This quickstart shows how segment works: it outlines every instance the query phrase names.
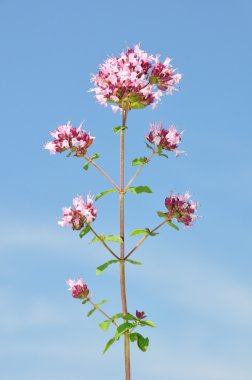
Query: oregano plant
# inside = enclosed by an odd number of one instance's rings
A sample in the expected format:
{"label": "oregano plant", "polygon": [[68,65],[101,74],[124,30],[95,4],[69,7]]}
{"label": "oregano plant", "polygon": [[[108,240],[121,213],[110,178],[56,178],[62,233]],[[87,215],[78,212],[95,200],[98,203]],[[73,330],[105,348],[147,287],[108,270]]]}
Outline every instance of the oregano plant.
{"label": "oregano plant", "polygon": [[[44,148],[49,150],[51,154],[67,152],[67,157],[74,156],[83,159],[83,168],[86,172],[93,165],[108,181],[110,188],[103,190],[95,197],[88,194],[85,200],[80,194],[74,198],[72,206],[63,208],[63,217],[58,223],[61,227],[70,226],[79,232],[80,239],[92,234],[91,243],[100,243],[112,258],[96,268],[96,274],[101,275],[110,265],[119,264],[119,272],[121,296],[121,308],[112,315],[106,313],[104,304],[108,300],[96,301],[90,296],[88,286],[81,278],[76,280],[70,279],[66,281],[73,297],[79,299],[83,305],[92,305],[87,316],[91,316],[96,310],[103,318],[99,324],[100,329],[104,331],[110,330],[110,337],[103,350],[104,354],[114,344],[123,339],[124,343],[125,379],[130,380],[131,376],[130,363],[130,344],[136,344],[143,353],[149,348],[149,338],[141,332],[143,327],[155,327],[154,323],[146,318],[145,312],[140,310],[132,311],[127,308],[126,277],[126,265],[140,265],[141,263],[132,259],[137,248],[143,244],[147,238],[157,236],[161,228],[165,225],[179,231],[178,224],[182,224],[187,228],[191,226],[198,217],[196,213],[198,204],[190,200],[190,195],[187,191],[184,195],[171,192],[165,199],[164,205],[161,201],[161,211],[157,211],[157,217],[159,221],[155,227],[141,227],[131,232],[130,236],[139,235],[139,241],[129,252],[125,252],[124,199],[128,192],[138,195],[142,193],[153,193],[149,186],[135,183],[141,171],[156,156],[167,158],[169,153],[178,156],[185,152],[179,149],[182,138],[182,131],[178,131],[172,124],[166,130],[161,122],[151,123],[149,132],[145,136],[145,143],[148,154],[132,159],[131,165],[136,168],[135,174],[127,183],[125,179],[125,135],[130,127],[127,121],[130,111],[144,108],[150,105],[155,108],[163,95],[169,95],[176,90],[181,77],[172,66],[170,58],[166,58],[164,62],[160,61],[160,55],[153,56],[140,49],[140,44],[128,49],[118,57],[107,58],[104,63],[100,65],[98,74],[92,75],[91,80],[94,86],[91,90],[100,104],[106,107],[110,104],[114,112],[119,111],[121,115],[120,125],[112,128],[112,133],[120,134],[120,183],[118,184],[104,171],[99,163],[99,153],[90,153],[95,139],[80,126],[76,128],[69,122],[60,126],[51,134],[53,140],[45,144]],[[120,210],[119,221],[119,234],[106,235],[95,229],[94,224],[98,214],[94,203],[110,193],[116,193],[119,199]],[[110,242],[118,244],[118,249],[114,249]]]}

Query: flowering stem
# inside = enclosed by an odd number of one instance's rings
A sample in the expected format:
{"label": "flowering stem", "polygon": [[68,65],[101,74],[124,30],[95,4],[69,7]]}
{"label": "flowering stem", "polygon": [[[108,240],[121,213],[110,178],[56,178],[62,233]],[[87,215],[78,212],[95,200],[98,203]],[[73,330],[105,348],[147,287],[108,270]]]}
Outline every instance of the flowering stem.
{"label": "flowering stem", "polygon": [[[125,130],[126,129],[122,128],[120,138],[120,236],[122,240],[120,244],[120,280],[121,296],[123,315],[127,314],[126,284],[125,283],[125,264],[124,257],[125,253],[124,230],[124,198],[125,194],[124,183],[124,164],[125,158],[124,160],[125,146],[124,148],[125,142]],[[124,337],[124,348],[125,366],[125,370],[126,380],[130,380],[130,345],[129,334],[125,332]],[[126,123],[127,115],[128,111],[124,109],[122,111],[122,127],[126,127]]]}
{"label": "flowering stem", "polygon": [[[125,257],[124,260],[127,260],[132,253],[146,240],[149,235],[150,234],[146,234],[134,247]],[[152,230],[149,232],[151,233],[155,232],[157,230],[167,222],[166,218],[165,220]]]}
{"label": "flowering stem", "polygon": [[128,190],[130,186],[136,178],[142,169],[151,159],[151,158],[158,152],[154,151],[153,152],[147,160],[141,164],[136,172],[127,185],[125,189],[125,192],[127,192],[127,190]]}
{"label": "flowering stem", "polygon": [[91,158],[84,156],[84,159],[94,166],[109,182],[113,185],[113,188],[114,186],[119,193],[120,190],[119,188],[115,183],[106,173],[101,167],[94,162]]}
{"label": "flowering stem", "polygon": [[92,225],[88,224],[90,228],[90,229],[93,233],[106,248],[116,259],[120,261],[120,259],[111,249],[105,242],[96,232],[91,226]]}
{"label": "flowering stem", "polygon": [[94,308],[98,310],[108,319],[117,327],[118,327],[118,324],[107,314],[96,304],[89,298],[88,297],[88,302],[90,302],[93,306]]}

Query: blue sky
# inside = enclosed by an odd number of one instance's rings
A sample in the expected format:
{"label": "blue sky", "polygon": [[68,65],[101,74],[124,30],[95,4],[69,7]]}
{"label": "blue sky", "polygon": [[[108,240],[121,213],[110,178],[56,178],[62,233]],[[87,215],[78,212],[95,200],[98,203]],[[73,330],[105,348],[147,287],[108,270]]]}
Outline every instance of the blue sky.
{"label": "blue sky", "polygon": [[[185,131],[181,148],[189,151],[187,156],[154,159],[138,178],[136,184],[151,186],[153,195],[128,196],[126,202],[126,230],[129,234],[134,228],[153,227],[159,222],[155,212],[163,208],[164,197],[172,190],[180,192],[190,191],[201,204],[200,213],[203,217],[190,230],[164,228],[159,236],[148,240],[134,256],[145,263],[142,267],[129,267],[127,273],[129,310],[143,309],[158,326],[156,330],[144,331],[151,339],[150,350],[144,354],[132,347],[132,379],[159,380],[250,380],[252,376],[251,356],[252,352],[251,207],[251,72],[252,56],[250,47],[251,31],[251,3],[247,1],[160,1],[154,4],[139,0],[136,4],[131,0],[124,4],[116,2],[48,1],[41,2],[0,0],[0,36],[1,42],[0,83],[2,137],[1,162],[1,226],[0,307],[1,361],[0,376],[2,380],[65,380],[76,379],[105,380],[122,379],[123,363],[121,342],[103,357],[101,351],[110,334],[101,332],[97,325],[102,320],[98,314],[87,320],[84,307],[70,297],[64,282],[66,278],[83,276],[97,300],[108,298],[107,311],[111,314],[120,310],[117,267],[112,268],[98,278],[95,274],[95,268],[110,258],[100,245],[87,245],[88,239],[81,241],[77,233],[58,227],[56,222],[63,206],[70,205],[75,194],[97,193],[110,187],[94,169],[83,172],[81,159],[66,159],[63,155],[51,157],[42,147],[58,124],[71,120],[76,126],[84,120],[85,129],[96,136],[94,151],[101,154],[100,164],[118,181],[118,136],[113,135],[111,127],[120,124],[120,116],[100,106],[88,91],[90,74],[97,72],[98,65],[109,55],[118,55],[121,50],[138,42],[148,52],[173,57],[173,64],[183,75],[180,91],[169,97],[165,97],[156,110],[131,111],[129,118],[126,143],[127,177],[134,173],[129,163],[135,157],[147,154],[143,136],[148,130],[150,121],[162,121],[166,126],[170,123]],[[99,217],[95,223],[98,232],[118,233],[118,203],[115,194],[99,200]],[[128,249],[136,242],[133,238],[127,242]]]}

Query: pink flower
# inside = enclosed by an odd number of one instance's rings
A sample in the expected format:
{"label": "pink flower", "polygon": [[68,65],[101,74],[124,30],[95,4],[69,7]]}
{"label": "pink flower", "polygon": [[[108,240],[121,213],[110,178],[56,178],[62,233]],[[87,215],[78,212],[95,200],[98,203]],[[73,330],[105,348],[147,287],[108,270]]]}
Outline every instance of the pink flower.
{"label": "pink flower", "polygon": [[180,144],[182,137],[183,131],[179,132],[176,129],[173,125],[170,125],[168,129],[167,130],[163,128],[163,124],[161,122],[157,123],[151,123],[151,126],[149,135],[145,135],[146,139],[152,144],[156,146],[158,150],[158,152],[162,152],[162,150],[175,151],[177,157],[180,153],[185,153],[185,151],[181,151],[177,149],[179,144]]}
{"label": "pink flower", "polygon": [[75,298],[81,298],[79,299],[87,298],[87,297],[89,293],[89,289],[88,289],[86,284],[83,282],[82,278],[81,278],[76,281],[76,280],[69,279],[65,282],[70,286],[69,289],[72,292],[72,296]]}
{"label": "pink flower", "polygon": [[70,121],[67,124],[59,126],[55,131],[50,133],[55,140],[49,142],[44,145],[44,148],[49,150],[50,154],[61,153],[65,151],[70,149],[71,151],[75,153],[75,156],[80,157],[84,156],[89,146],[93,143],[94,139],[92,136],[83,130],[81,125],[77,128],[73,128]]}
{"label": "pink flower", "polygon": [[[163,93],[170,94],[175,89],[181,78],[180,74],[176,74],[170,63],[170,59],[166,59],[163,63],[159,62],[159,55],[155,58],[139,48],[139,44],[133,48],[121,53],[120,57],[116,58],[115,57],[109,58],[100,66],[98,74],[92,76],[90,81],[94,83],[94,87],[90,90],[95,92],[96,99],[101,104],[107,107],[108,102],[116,103],[119,108],[134,109],[139,109],[147,106],[151,104],[155,107]],[[117,110],[114,105],[113,110]]]}
{"label": "pink flower", "polygon": [[184,223],[185,227],[190,227],[196,220],[199,216],[195,214],[197,213],[198,203],[193,201],[190,202],[189,200],[191,196],[187,191],[185,195],[179,194],[176,195],[171,192],[171,195],[165,199],[165,205],[168,210],[168,219],[171,220],[174,218],[176,218],[178,222]]}
{"label": "pink flower", "polygon": [[78,196],[73,199],[73,208],[69,207],[63,207],[63,215],[62,220],[58,221],[58,225],[62,227],[72,225],[72,230],[79,230],[83,228],[85,224],[89,224],[93,222],[96,218],[97,214],[97,210],[94,209],[93,200],[88,194],[87,198],[87,202],[84,202],[82,196]]}

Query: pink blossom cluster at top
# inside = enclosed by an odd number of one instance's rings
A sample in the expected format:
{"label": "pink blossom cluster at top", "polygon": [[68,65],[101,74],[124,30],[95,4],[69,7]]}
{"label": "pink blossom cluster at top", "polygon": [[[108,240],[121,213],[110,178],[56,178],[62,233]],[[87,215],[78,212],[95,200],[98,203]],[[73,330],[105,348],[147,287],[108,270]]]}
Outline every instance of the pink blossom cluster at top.
{"label": "pink blossom cluster at top", "polygon": [[78,281],[70,279],[65,282],[69,285],[69,289],[72,293],[72,296],[75,298],[81,298],[79,299],[85,298],[88,296],[89,292],[89,290],[87,286],[83,281],[81,277],[80,279],[76,280]]}
{"label": "pink blossom cluster at top", "polygon": [[171,195],[165,199],[165,205],[168,210],[168,215],[171,219],[176,217],[177,221],[182,223],[187,227],[191,226],[195,221],[198,217],[198,215],[194,214],[197,212],[198,204],[197,202],[191,201],[190,203],[189,198],[192,196],[187,192],[186,191],[185,195],[179,194],[176,195],[171,192]]}
{"label": "pink blossom cluster at top", "polygon": [[83,228],[85,224],[89,224],[93,222],[96,218],[97,214],[97,210],[94,209],[93,200],[88,194],[87,198],[87,202],[84,202],[82,196],[78,196],[73,199],[73,208],[69,207],[63,207],[63,215],[62,220],[58,221],[58,224],[62,227],[72,225],[73,230],[79,230]]}
{"label": "pink blossom cluster at top", "polygon": [[181,151],[177,149],[179,144],[180,144],[183,132],[178,132],[176,128],[172,125],[167,129],[163,129],[163,125],[160,121],[159,123],[151,123],[150,134],[146,135],[145,136],[150,143],[156,146],[159,150],[164,150],[173,151],[177,154],[175,155],[177,156],[182,153],[185,153],[185,151]]}
{"label": "pink blossom cluster at top", "polygon": [[77,128],[72,127],[71,122],[68,123],[60,126],[53,132],[50,133],[55,140],[49,142],[44,145],[44,148],[50,150],[50,154],[61,153],[69,149],[73,152],[75,152],[75,156],[81,157],[84,156],[89,146],[93,143],[94,139],[92,136],[83,130],[81,125]]}
{"label": "pink blossom cluster at top", "polygon": [[103,64],[99,66],[99,73],[92,76],[90,81],[94,83],[94,87],[90,90],[95,92],[96,98],[100,104],[107,106],[107,102],[112,102],[118,104],[112,106],[113,112],[123,107],[129,110],[133,108],[137,109],[145,107],[151,104],[154,109],[163,94],[163,93],[170,94],[175,89],[181,78],[181,74],[176,74],[170,62],[170,58],[166,58],[163,63],[159,61],[160,55],[153,56],[140,49],[140,45],[138,43],[133,49],[129,49],[125,52],[122,52],[119,58],[113,57],[106,60]]}

